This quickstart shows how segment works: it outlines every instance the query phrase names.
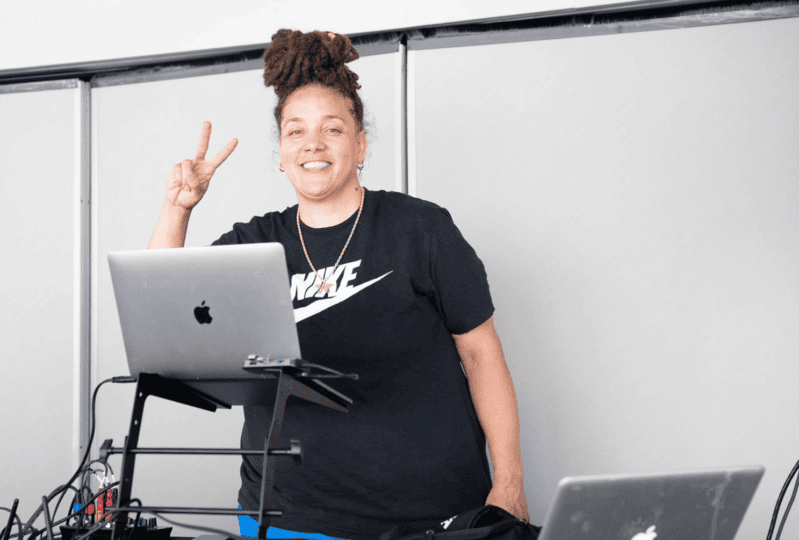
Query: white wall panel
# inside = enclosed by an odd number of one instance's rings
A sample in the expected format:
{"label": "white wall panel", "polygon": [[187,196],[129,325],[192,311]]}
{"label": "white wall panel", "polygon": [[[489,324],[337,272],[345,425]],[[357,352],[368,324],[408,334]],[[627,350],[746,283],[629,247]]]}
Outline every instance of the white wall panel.
{"label": "white wall panel", "polygon": [[[4,156],[0,161],[0,225],[5,232],[3,263],[0,267],[0,366],[0,430],[3,434],[0,446],[0,506],[10,507],[15,498],[19,499],[18,515],[27,520],[41,503],[41,498],[69,479],[74,470],[72,463],[75,428],[73,420],[73,366],[76,359],[73,332],[75,212],[76,89],[60,89],[0,95],[0,147]],[[64,516],[71,496],[59,508],[59,518]],[[35,526],[43,527],[43,518]],[[7,513],[1,526],[5,528]]]}
{"label": "white wall panel", "polygon": [[350,0],[343,2],[316,0],[297,2],[282,0],[229,0],[223,7],[215,0],[150,0],[103,2],[77,0],[67,3],[50,2],[44,11],[37,3],[6,1],[0,7],[0,70],[134,57],[267,43],[280,27],[305,31],[320,30],[348,34],[384,31],[417,26],[441,24],[575,8],[575,0],[495,0],[489,3],[478,0],[436,3],[425,0],[409,0],[399,3],[382,3],[377,10],[373,0]]}
{"label": "white wall panel", "polygon": [[[94,121],[94,170],[97,216],[96,300],[95,321],[97,380],[129,373],[106,255],[111,251],[147,249],[165,197],[167,177],[173,165],[195,156],[203,121],[210,120],[213,126],[207,158],[214,156],[232,137],[240,140],[236,149],[217,170],[204,198],[193,210],[185,246],[207,246],[238,222],[247,222],[255,216],[297,205],[296,192],[285,174],[279,171],[279,148],[273,111],[277,101],[273,88],[264,86],[261,70],[98,88],[92,91]],[[209,456],[138,456],[132,494],[148,505],[224,507],[236,508],[241,457]],[[364,57],[348,64],[358,75],[367,118],[372,124],[362,182],[367,188],[393,190],[395,185],[395,53]],[[146,406],[139,446],[171,446],[238,447],[243,419],[241,407],[211,413],[151,397]],[[114,438],[114,446],[121,446],[129,427],[135,385],[115,385],[116,397],[99,414],[95,447],[107,438]],[[239,530],[236,517],[184,517],[183,521],[208,524],[234,532]],[[177,528],[177,536],[196,536],[200,532]],[[111,462],[121,466],[121,456],[114,456]]]}
{"label": "white wall panel", "polygon": [[[413,52],[415,125],[416,196],[445,206],[485,264],[496,308],[495,320],[519,400],[526,493],[533,522],[541,524],[561,476],[760,464],[768,469],[737,537],[758,538],[765,534],[779,490],[799,455],[799,435],[785,422],[799,406],[795,384],[799,377],[799,211],[799,18],[754,23]],[[799,525],[789,519],[783,536],[799,536]]]}

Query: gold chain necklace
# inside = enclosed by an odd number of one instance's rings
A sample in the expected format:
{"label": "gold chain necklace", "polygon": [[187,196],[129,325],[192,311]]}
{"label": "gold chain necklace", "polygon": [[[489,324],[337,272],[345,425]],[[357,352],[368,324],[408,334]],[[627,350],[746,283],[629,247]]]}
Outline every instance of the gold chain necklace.
{"label": "gold chain necklace", "polygon": [[299,206],[298,204],[297,219],[297,225],[299,234],[306,257],[312,269],[318,278],[322,281],[322,285],[315,285],[321,290],[328,292],[328,290],[333,284],[326,284],[327,279],[335,275],[335,272],[344,253],[348,246],[359,220],[363,206],[365,195],[365,191],[363,187],[361,187],[362,193],[362,198],[357,217],[347,241],[335,265],[333,270],[327,278],[323,279],[319,275],[317,271],[313,266],[309,257],[307,251],[303,238],[300,225]]}

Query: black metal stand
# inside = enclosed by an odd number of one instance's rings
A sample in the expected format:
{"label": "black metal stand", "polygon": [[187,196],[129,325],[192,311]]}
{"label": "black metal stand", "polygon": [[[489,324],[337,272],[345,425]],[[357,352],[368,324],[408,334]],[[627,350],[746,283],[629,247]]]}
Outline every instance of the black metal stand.
{"label": "black metal stand", "polygon": [[[290,449],[271,448],[271,442],[279,440],[287,398],[292,395],[346,413],[352,400],[307,373],[298,374],[302,381],[294,376],[299,370],[292,366],[269,367],[261,370],[244,367],[251,372],[279,372],[276,397],[268,436],[265,441],[264,451],[257,450],[194,448],[137,448],[142,421],[145,399],[151,395],[213,412],[219,407],[230,409],[232,405],[192,388],[180,380],[168,379],[155,374],[143,373],[139,375],[129,433],[125,440],[124,448],[112,448],[108,440],[101,450],[101,457],[116,453],[122,453],[122,469],[117,506],[106,509],[114,516],[111,540],[120,540],[130,512],[147,512],[257,516],[259,524],[258,539],[265,539],[271,516],[282,516],[282,510],[268,509],[271,505],[276,456],[292,456],[298,463],[303,459],[300,441],[292,440]],[[137,454],[208,454],[231,455],[263,455],[263,463],[259,510],[254,512],[238,509],[184,507],[130,507],[134,467]],[[219,381],[229,383],[233,381]]]}

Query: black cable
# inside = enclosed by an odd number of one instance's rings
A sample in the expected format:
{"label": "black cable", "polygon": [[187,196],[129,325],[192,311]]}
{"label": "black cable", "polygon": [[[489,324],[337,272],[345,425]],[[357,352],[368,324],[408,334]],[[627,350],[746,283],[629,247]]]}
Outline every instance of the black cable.
{"label": "black cable", "polygon": [[[22,527],[21,521],[18,515],[14,511],[15,516],[14,516],[18,525],[18,529],[19,533],[21,533]],[[9,509],[4,507],[0,507],[0,510],[4,510],[10,513],[13,512]],[[0,538],[2,538],[5,532],[5,526],[0,532]],[[10,533],[10,528],[9,530],[9,535]]]}
{"label": "black cable", "polygon": [[[106,525],[110,526],[119,519],[119,514],[112,514],[110,519],[104,519],[95,523],[85,532],[81,532],[83,527],[76,529],[75,534],[72,538],[72,540],[81,540],[85,538],[88,538],[96,532],[105,527]],[[87,506],[97,499],[95,495],[86,505]],[[105,496],[105,489],[96,495]]]}
{"label": "black cable", "polygon": [[13,527],[15,517],[18,517],[17,511],[18,509],[19,499],[15,498],[9,511],[9,516],[6,525],[0,534],[0,539],[5,540],[9,540],[10,532]]}
{"label": "black cable", "polygon": [[97,475],[97,473],[102,471],[92,468],[88,464],[81,473],[80,482],[81,480],[81,487],[84,488],[84,487],[90,492],[92,491],[90,487],[90,482],[92,475]]}
{"label": "black cable", "polygon": [[[113,380],[113,378],[107,379],[98,384],[93,393],[92,404],[91,427],[89,441],[87,445],[86,451],[76,471],[65,485],[71,485],[81,472],[88,457],[91,447],[91,443],[94,435],[95,425],[95,413],[96,397],[99,390],[104,384]],[[24,535],[41,513],[43,509],[43,505],[40,505],[28,522],[26,524],[20,535]],[[58,488],[45,498],[49,501],[60,493]]]}
{"label": "black cable", "polygon": [[[81,474],[80,483],[80,503],[82,508],[87,507],[93,499],[94,493],[91,487],[91,474],[86,474],[95,472],[90,468],[90,464],[84,468]],[[79,528],[82,529],[85,523],[85,520],[87,516],[85,512],[80,515]]]}
{"label": "black cable", "polygon": [[81,474],[80,481],[80,497],[82,506],[89,504],[85,502],[92,498],[94,494],[91,488],[91,474],[86,474],[90,471],[85,467]]}
{"label": "black cable", "polygon": [[[100,493],[105,493],[104,489],[100,492],[94,492],[91,487],[91,483],[92,475],[87,473],[94,473],[98,472],[91,468],[88,464],[82,473],[81,480],[81,496],[80,494],[81,501],[86,501],[81,504],[82,507],[87,507],[96,501]],[[85,519],[87,518],[87,514],[84,512],[81,516],[79,528],[82,529],[85,523]],[[103,488],[102,483],[99,489]],[[116,481],[114,485],[119,484]]]}
{"label": "black cable", "polygon": [[796,497],[799,489],[799,477],[798,475],[794,483],[794,488],[790,499],[787,505],[780,524],[775,540],[780,540],[781,534],[791,508]]}
{"label": "black cable", "polygon": [[[116,522],[117,526],[126,527],[127,524],[122,524],[117,521],[121,514],[121,513],[112,514],[113,517],[109,520],[105,520],[94,524],[89,530],[84,533],[78,534],[78,530],[71,540],[84,540],[88,538],[97,531],[103,528],[108,524],[112,524]],[[131,527],[125,540],[129,540],[135,529]],[[138,502],[139,506],[143,506],[141,502],[137,497],[129,501],[129,503]],[[140,518],[141,512],[138,512],[135,524],[137,524]]]}
{"label": "black cable", "polygon": [[54,540],[53,535],[53,528],[50,516],[48,505],[47,497],[43,495],[42,500],[42,505],[44,509],[43,511],[48,539],[49,540]]}
{"label": "black cable", "polygon": [[[90,537],[99,530],[115,523],[119,525],[118,519],[121,514],[111,514],[113,518],[100,521],[93,524],[84,531],[82,526],[77,528],[71,540],[83,540]],[[141,507],[141,501],[133,498],[131,502],[137,501]],[[128,535],[128,540],[132,532],[132,528]]]}
{"label": "black cable", "polygon": [[96,459],[91,461],[85,466],[89,467],[93,464],[98,463],[104,466],[104,474],[107,478],[109,472],[109,468],[111,473],[113,476],[113,470],[110,465],[106,462],[100,459]]}
{"label": "black cable", "polygon": [[[75,513],[74,508],[76,504],[83,510],[82,497],[80,490],[76,490],[76,492],[72,499],[69,508],[73,510],[71,510],[67,517],[76,517],[74,516],[80,517],[80,512]],[[69,524],[68,520],[67,522],[68,526]]]}
{"label": "black cable", "polygon": [[781,504],[784,496],[793,478],[799,470],[799,460],[792,470],[782,488],[777,500],[766,538],[766,540],[771,540]]}
{"label": "black cable", "polygon": [[[93,503],[101,496],[105,496],[107,490],[119,485],[119,481],[107,485],[101,492],[91,493],[91,497],[83,504],[78,512],[71,512],[65,517],[52,523],[53,528],[67,521],[72,517],[84,514],[88,506]],[[43,529],[36,534],[46,531]],[[82,529],[82,524],[78,529],[78,530]],[[16,535],[18,539],[21,535]],[[108,522],[100,522],[104,524]],[[11,538],[15,537],[12,534]]]}
{"label": "black cable", "polygon": [[[134,522],[134,526],[138,525],[141,518],[140,519],[141,514],[141,510],[136,514],[136,518]],[[129,505],[134,501],[138,502],[140,507],[142,506],[142,503],[140,499],[136,498],[129,500],[128,506]]]}
{"label": "black cable", "polygon": [[76,531],[71,540],[82,540],[91,537],[93,534],[111,524],[115,520],[111,520],[98,522],[92,525],[85,531],[81,529]]}
{"label": "black cable", "polygon": [[82,529],[77,529],[74,535],[73,534],[72,540],[82,540],[88,538],[93,534],[107,525],[112,524],[115,518],[107,521],[104,520],[96,523],[89,527],[87,531],[81,533]]}
{"label": "black cable", "polygon": [[[20,527],[18,531],[17,535],[10,535],[9,539],[10,538],[21,538],[22,536],[22,528]],[[59,490],[63,489],[66,487],[62,485],[55,489]],[[65,486],[74,490],[77,491],[74,487],[70,486]],[[55,512],[52,514],[54,518],[55,516]],[[19,518],[17,515],[17,519],[19,522]],[[2,536],[2,532],[0,532],[0,536]],[[41,531],[40,532],[44,532],[44,529]],[[4,508],[0,508],[1,509],[6,509]]]}
{"label": "black cable", "polygon": [[166,518],[162,515],[156,512],[148,512],[169,523],[175,525],[198,530],[226,536],[234,540],[253,540],[250,538],[241,536],[219,529],[208,527],[187,524],[173,521]]}
{"label": "black cable", "polygon": [[[84,469],[84,465],[90,452],[96,426],[95,417],[96,419],[96,398],[99,390],[106,382],[125,383],[137,382],[134,377],[126,376],[116,376],[103,381],[96,386],[92,397],[90,427],[90,434],[89,439],[85,453],[78,468],[67,483],[63,486],[70,486]],[[22,540],[21,536],[27,532],[43,510],[43,506],[41,504],[28,521],[20,534],[20,540]],[[48,502],[60,494],[61,489],[66,489],[66,487],[55,489],[50,495],[45,497]]]}
{"label": "black cable", "polygon": [[81,513],[85,513],[85,509],[97,499],[101,496],[105,496],[107,490],[119,485],[119,481],[112,483],[105,487],[102,492],[95,493],[81,508],[76,514],[71,514],[61,520],[54,523],[54,526],[59,525],[63,523],[69,519],[72,515],[77,515]]}
{"label": "black cable", "polygon": [[61,496],[60,496],[52,513],[52,518],[55,519],[59,507],[62,501],[64,496],[68,491],[68,489],[71,489],[77,493],[77,489],[70,485],[69,485],[62,491]]}
{"label": "black cable", "polygon": [[113,477],[114,476],[114,472],[112,466],[106,461],[104,461],[100,459],[96,459],[91,461],[86,466],[91,465],[95,463],[99,463],[103,465],[105,469],[104,474],[107,477],[110,469],[110,472]]}

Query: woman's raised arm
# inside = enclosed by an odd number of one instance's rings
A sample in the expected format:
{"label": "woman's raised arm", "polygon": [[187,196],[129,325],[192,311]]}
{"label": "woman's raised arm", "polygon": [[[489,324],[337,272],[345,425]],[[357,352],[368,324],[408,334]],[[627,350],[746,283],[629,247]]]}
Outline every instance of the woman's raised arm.
{"label": "woman's raised arm", "polygon": [[166,198],[148,248],[179,247],[184,246],[191,211],[200,201],[206,192],[214,172],[229,156],[239,142],[234,138],[211,160],[206,161],[205,157],[208,147],[212,127],[210,121],[205,121],[202,128],[200,140],[195,158],[184,160],[173,167],[168,178],[166,194]]}

